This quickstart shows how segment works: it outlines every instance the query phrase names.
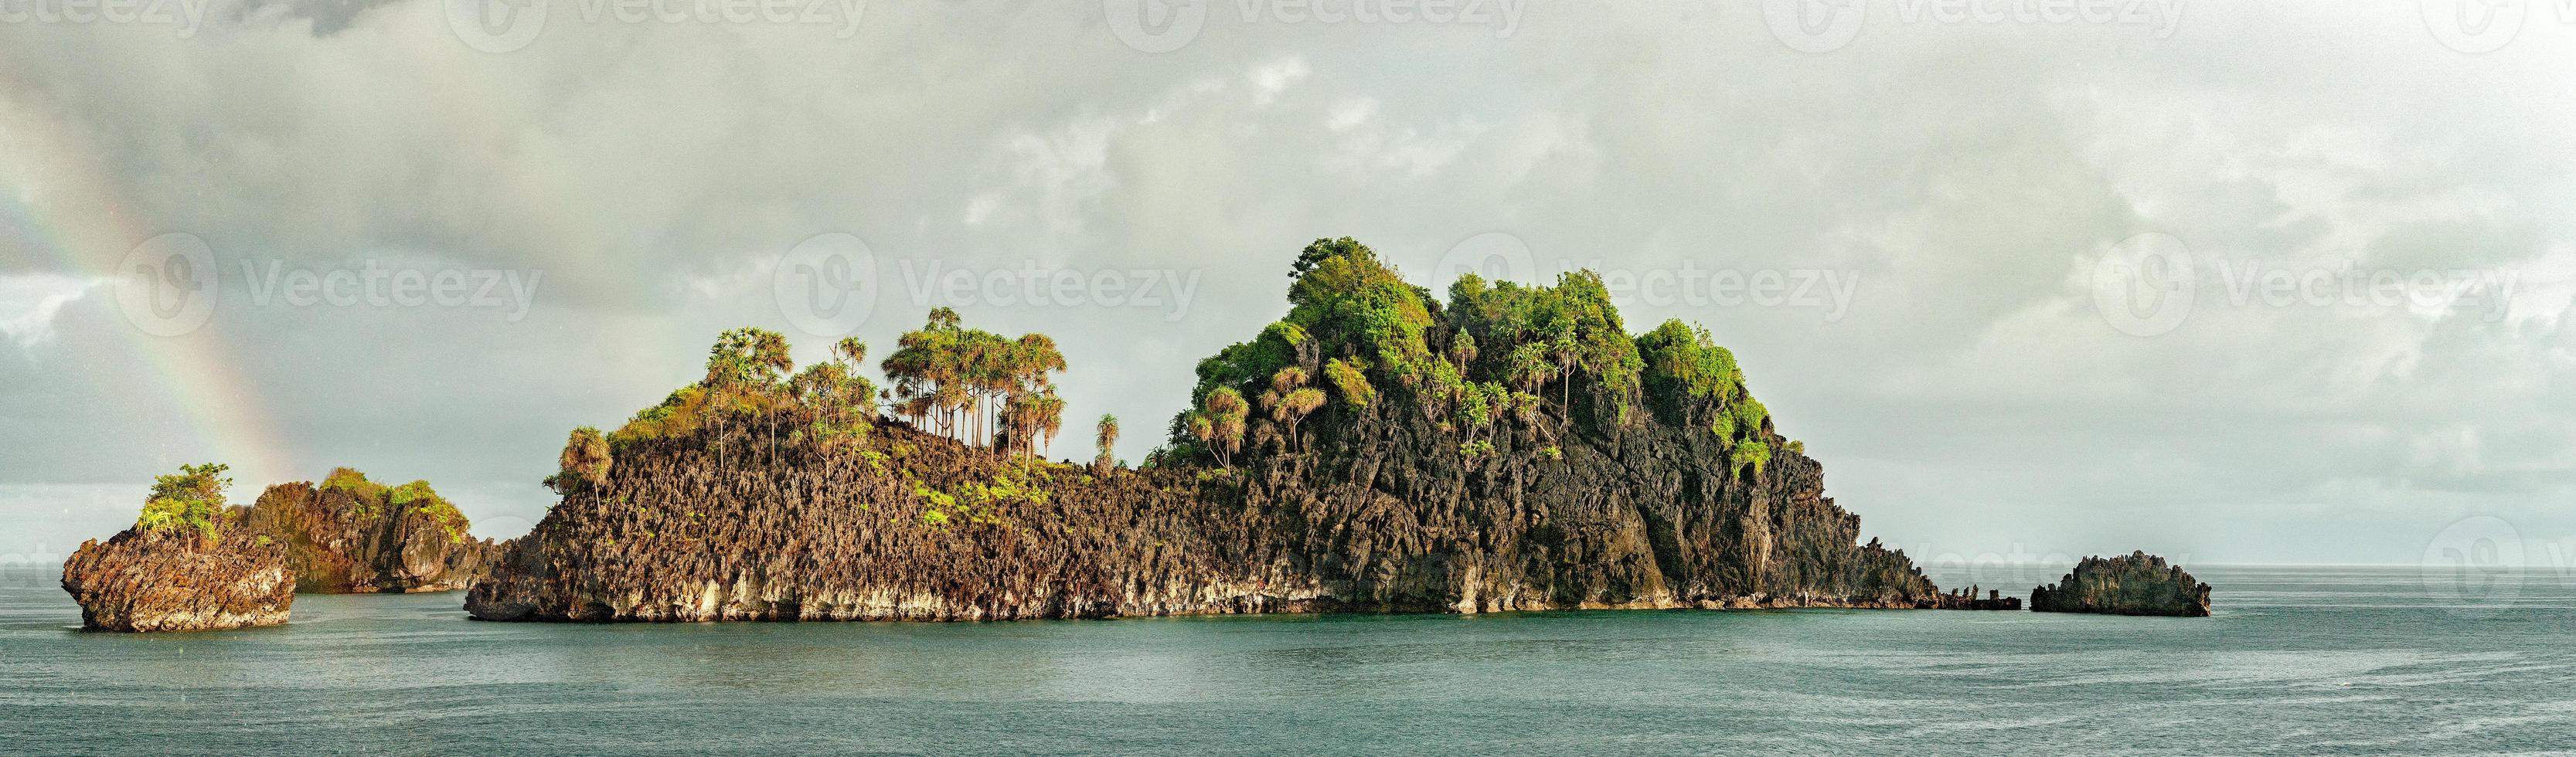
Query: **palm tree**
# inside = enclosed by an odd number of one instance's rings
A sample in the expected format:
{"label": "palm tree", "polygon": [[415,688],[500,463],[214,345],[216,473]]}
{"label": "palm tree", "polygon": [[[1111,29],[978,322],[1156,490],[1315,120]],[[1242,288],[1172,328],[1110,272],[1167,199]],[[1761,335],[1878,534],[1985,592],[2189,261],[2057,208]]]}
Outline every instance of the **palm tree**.
{"label": "palm tree", "polygon": [[756,387],[759,393],[760,404],[768,430],[770,460],[775,461],[777,450],[777,428],[776,411],[780,379],[793,370],[794,364],[788,343],[779,332],[755,329],[756,334],[753,349],[753,364],[758,371],[760,379]]}
{"label": "palm tree", "polygon": [[1298,435],[1297,427],[1302,418],[1320,408],[1327,401],[1324,392],[1318,388],[1306,387],[1291,392],[1282,399],[1278,413],[1280,421],[1286,426],[1287,434],[1301,451],[1305,448],[1302,437]]}
{"label": "palm tree", "polygon": [[1016,438],[1031,443],[1028,448],[1032,455],[1037,454],[1039,438],[1050,436],[1061,427],[1061,399],[1054,394],[1052,374],[1066,370],[1067,363],[1052,337],[1039,333],[1023,334],[1002,353],[1008,356],[1006,375],[1007,391],[1018,397],[1028,412],[1017,416],[1020,422],[1011,430]]}
{"label": "palm tree", "polygon": [[1221,466],[1230,468],[1230,455],[1241,447],[1245,434],[1249,407],[1239,391],[1231,387],[1220,387],[1209,392],[1204,401],[1204,405]]}
{"label": "palm tree", "polygon": [[1025,395],[1023,406],[1027,413],[1023,425],[1026,431],[1026,449],[1031,456],[1038,457],[1051,453],[1051,439],[1062,430],[1063,400],[1051,387],[1043,391]]}
{"label": "palm tree", "polygon": [[1017,358],[1010,346],[999,335],[979,330],[971,330],[963,333],[959,357],[970,406],[961,408],[970,418],[968,433],[980,445],[990,447],[998,431],[986,422],[987,412],[998,413],[1007,409],[1007,405],[997,406],[993,399],[1015,400],[1018,387],[1016,366]]}
{"label": "palm tree", "polygon": [[866,342],[855,337],[845,337],[833,346],[833,360],[825,364],[833,367],[830,376],[831,400],[828,410],[834,421],[843,424],[872,425],[876,419],[872,400],[879,393],[873,382],[858,373],[868,351]]}
{"label": "palm tree", "polygon": [[1183,415],[1192,436],[1209,449],[1212,455],[1219,457],[1220,465],[1223,465],[1222,452],[1215,443],[1216,429],[1208,413],[1200,410],[1190,410]]}
{"label": "palm tree", "polygon": [[[751,327],[742,327],[722,332],[709,351],[706,376],[701,383],[723,411],[738,411],[754,406],[768,413],[771,397],[781,376],[794,367],[786,340],[777,332]],[[721,460],[723,432],[720,424],[717,436],[717,450]],[[775,435],[774,421],[771,425],[771,448],[774,457]]]}
{"label": "palm tree", "polygon": [[583,426],[573,430],[559,458],[559,474],[547,481],[560,493],[567,494],[604,485],[613,461],[609,447],[596,427]]}
{"label": "palm tree", "polygon": [[931,394],[931,405],[937,412],[941,431],[953,438],[966,442],[969,431],[966,427],[970,419],[963,414],[973,401],[967,383],[962,381],[950,380],[937,383]]}
{"label": "palm tree", "polygon": [[1280,369],[1272,378],[1269,388],[1261,396],[1263,408],[1268,411],[1273,419],[1285,426],[1287,438],[1299,449],[1303,449],[1302,439],[1296,432],[1298,421],[1322,405],[1325,398],[1321,390],[1307,387],[1309,377],[1301,367],[1291,366]]}
{"label": "palm tree", "polygon": [[756,385],[775,381],[778,376],[794,368],[786,339],[777,332],[751,327],[743,327],[722,332],[710,352],[705,383],[710,386],[735,386]]}
{"label": "palm tree", "polygon": [[907,420],[919,427],[926,422],[920,400],[924,393],[929,367],[925,345],[926,337],[921,331],[903,333],[898,339],[896,351],[881,362],[880,368],[891,384],[886,390],[888,399]]}
{"label": "palm tree", "polygon": [[968,399],[959,383],[964,378],[957,314],[951,309],[943,307],[932,310],[923,327],[903,334],[898,338],[896,351],[881,362],[881,368],[893,384],[891,391],[898,399],[896,405],[919,426],[933,427],[936,433],[955,437],[955,411]]}
{"label": "palm tree", "polygon": [[834,345],[833,352],[836,359],[847,363],[853,367],[863,364],[869,347],[865,341],[854,336],[843,338]]}
{"label": "palm tree", "polygon": [[1557,367],[1549,361],[1548,348],[1542,344],[1534,342],[1520,345],[1511,352],[1508,361],[1508,371],[1514,386],[1524,392],[1535,392],[1557,373]]}
{"label": "palm tree", "polygon": [[[935,308],[922,328],[902,335],[882,366],[892,385],[888,394],[893,406],[919,423],[934,420],[939,433],[970,445],[990,448],[1031,442],[1060,429],[1060,417],[1050,422],[1048,405],[1061,406],[1053,396],[1052,374],[1066,370],[1066,361],[1053,340],[1042,334],[1025,334],[1013,340],[988,331],[965,328],[953,309]],[[855,363],[864,353],[865,345],[853,343],[848,359]],[[1037,445],[1029,443],[1029,454],[1036,454]]]}
{"label": "palm tree", "polygon": [[1096,423],[1096,439],[1097,455],[1094,461],[1095,475],[1105,475],[1112,465],[1114,459],[1112,451],[1119,434],[1118,420],[1114,415],[1104,414]]}

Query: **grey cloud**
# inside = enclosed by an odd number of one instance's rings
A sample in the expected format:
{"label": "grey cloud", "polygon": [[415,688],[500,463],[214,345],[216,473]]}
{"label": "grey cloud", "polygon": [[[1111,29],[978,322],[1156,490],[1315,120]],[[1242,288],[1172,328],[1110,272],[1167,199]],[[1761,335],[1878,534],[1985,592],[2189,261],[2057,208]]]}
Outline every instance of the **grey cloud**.
{"label": "grey cloud", "polygon": [[[234,454],[165,367],[212,354],[242,377],[222,391],[253,413],[282,458],[267,478],[312,477],[339,463],[441,483],[477,519],[533,519],[545,501],[536,484],[571,425],[611,425],[690,377],[707,337],[732,324],[786,327],[767,279],[779,255],[820,232],[855,233],[880,259],[878,301],[861,335],[884,344],[928,307],[891,274],[904,262],[972,268],[1181,269],[1201,276],[1187,311],[965,304],[966,317],[995,330],[1053,332],[1072,360],[1069,416],[1124,418],[1123,457],[1140,458],[1187,388],[1191,362],[1277,317],[1286,261],[1306,239],[1353,234],[1420,275],[1461,239],[1496,230],[1525,240],[1538,257],[1645,271],[1683,265],[1851,271],[1861,278],[1845,318],[1797,309],[1638,304],[1633,328],[1672,316],[1704,322],[1737,351],[1786,430],[1829,463],[1833,492],[1891,540],[1985,550],[2183,548],[2218,559],[2404,560],[2450,518],[2481,511],[2517,519],[2536,537],[2576,535],[2557,510],[2569,488],[2569,283],[2567,103],[2529,95],[2564,88],[2565,30],[2539,29],[2491,57],[2461,56],[2434,43],[2411,13],[2192,4],[2178,32],[2094,27],[1999,28],[1877,21],[1833,54],[1798,54],[1769,36],[1753,3],[1538,6],[1514,29],[1242,23],[1221,11],[1189,46],[1156,56],[1124,47],[1088,5],[873,4],[854,38],[806,27],[626,25],[556,17],[525,50],[490,55],[460,43],[431,2],[304,5],[232,17],[187,39],[141,28],[0,27],[0,125],[24,150],[0,156],[0,188],[25,211],[0,214],[0,276],[99,276],[151,232],[195,232],[226,257],[326,270],[380,258],[420,266],[544,271],[533,309],[515,322],[475,308],[266,307],[231,289],[210,326],[184,338],[140,340],[107,297],[64,304],[51,343],[0,356],[0,411],[12,432],[48,441],[0,451],[0,485],[132,486],[177,463]],[[2141,340],[2106,327],[2079,281],[2108,246],[2147,230],[2173,234],[2210,256],[2511,267],[2528,282],[2513,317],[2498,321],[2387,310],[2202,306],[2173,334]],[[59,512],[0,498],[0,521],[57,521]]]}

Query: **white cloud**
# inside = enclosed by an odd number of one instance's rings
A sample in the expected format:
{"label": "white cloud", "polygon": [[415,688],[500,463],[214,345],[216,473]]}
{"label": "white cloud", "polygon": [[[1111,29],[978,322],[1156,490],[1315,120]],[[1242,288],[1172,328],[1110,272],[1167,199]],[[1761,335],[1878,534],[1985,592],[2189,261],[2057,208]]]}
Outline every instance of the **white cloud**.
{"label": "white cloud", "polygon": [[0,334],[23,350],[52,342],[56,336],[54,321],[66,306],[78,301],[107,284],[103,279],[52,274],[31,274],[0,275]]}
{"label": "white cloud", "polygon": [[1379,110],[1379,100],[1371,97],[1355,97],[1339,101],[1331,109],[1325,124],[1327,129],[1336,132],[1346,132],[1367,122]]}
{"label": "white cloud", "polygon": [[1254,86],[1254,105],[1267,106],[1275,102],[1279,95],[1291,87],[1306,79],[1311,72],[1305,57],[1295,56],[1257,67],[1247,75]]}

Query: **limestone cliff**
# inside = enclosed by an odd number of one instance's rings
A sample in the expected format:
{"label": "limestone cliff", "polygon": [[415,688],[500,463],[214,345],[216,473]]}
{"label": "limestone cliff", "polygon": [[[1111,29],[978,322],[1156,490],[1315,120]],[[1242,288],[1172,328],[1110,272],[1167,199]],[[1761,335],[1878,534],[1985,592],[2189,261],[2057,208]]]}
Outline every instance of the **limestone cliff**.
{"label": "limestone cliff", "polygon": [[830,451],[807,445],[784,446],[773,457],[745,443],[710,452],[703,440],[689,439],[626,448],[605,483],[569,494],[526,536],[514,541],[492,574],[469,592],[466,608],[479,618],[502,620],[969,620],[1238,612],[1307,608],[1323,589],[1255,552],[1257,520],[1203,506],[1231,488],[1224,479],[1181,472],[1121,472],[1094,478],[1085,469],[1013,458],[890,425],[863,447]]}
{"label": "limestone cliff", "polygon": [[1065,367],[1042,334],[1012,340],[961,325],[954,311],[938,310],[883,363],[894,384],[883,396],[849,372],[866,345],[845,340],[835,356],[790,378],[783,337],[749,328],[726,333],[710,353],[707,376],[613,432],[575,431],[553,483],[566,496],[467,596],[471,614],[493,620],[984,619],[1300,611],[1471,612],[1573,608],[1972,607],[1970,597],[1943,594],[1900,553],[1859,541],[1859,519],[1823,495],[1821,466],[1776,430],[1727,352],[1704,331],[1671,321],[1641,336],[1627,333],[1597,276],[1571,275],[1549,288],[1460,279],[1444,306],[1352,240],[1320,240],[1298,257],[1287,317],[1198,365],[1198,384],[1163,447],[1139,469],[1043,463],[1024,455],[1054,426],[1051,372]]}
{"label": "limestone cliff", "polygon": [[472,540],[466,518],[421,481],[394,488],[368,481],[364,475],[346,468],[334,471],[319,487],[306,481],[268,486],[248,513],[247,524],[255,531],[271,536],[285,546],[298,591],[308,593],[394,593],[463,590],[497,558],[501,547],[488,540]]}
{"label": "limestone cliff", "polygon": [[[467,610],[493,620],[960,620],[1317,611],[1471,612],[1571,608],[1844,606],[1898,608],[1945,606],[1945,598],[1899,553],[1854,543],[1858,522],[1814,489],[1818,468],[1801,457],[1779,461],[1758,478],[1697,480],[1643,458],[1579,455],[1520,469],[1518,496],[1474,495],[1465,479],[1404,484],[1392,492],[1349,482],[1307,487],[1293,462],[1237,472],[1194,469],[1091,473],[1084,467],[1024,460],[889,424],[864,448],[829,451],[795,445],[770,458],[746,448],[727,461],[688,442],[626,450],[605,485],[568,496],[468,594]],[[1499,467],[1485,474],[1499,487],[1516,474]]]}
{"label": "limestone cliff", "polygon": [[2211,615],[2210,585],[2198,581],[2177,565],[2170,565],[2162,558],[2137,551],[2125,557],[2086,557],[2056,585],[2034,587],[2031,602],[2032,611],[2158,616],[2203,617]]}
{"label": "limestone cliff", "polygon": [[[106,542],[87,541],[65,562],[62,585],[81,607],[85,629],[146,632],[207,630],[286,623],[295,590],[282,545],[236,526],[211,536],[192,529],[156,530],[139,527],[123,531]],[[239,507],[229,516],[237,521]]]}
{"label": "limestone cliff", "polygon": [[1646,420],[1551,438],[1543,425],[1483,439],[1492,449],[1462,456],[1459,437],[1396,402],[1332,410],[1349,416],[1318,451],[1269,453],[1254,463],[1244,506],[1268,518],[1267,536],[1288,561],[1331,589],[1335,607],[1354,610],[1467,612],[1572,608],[1654,607],[1933,606],[1941,594],[1901,555],[1872,543],[1858,546],[1859,519],[1823,495],[1821,465],[1798,452],[1782,451],[1763,465],[1734,469],[1722,441],[1694,427]]}

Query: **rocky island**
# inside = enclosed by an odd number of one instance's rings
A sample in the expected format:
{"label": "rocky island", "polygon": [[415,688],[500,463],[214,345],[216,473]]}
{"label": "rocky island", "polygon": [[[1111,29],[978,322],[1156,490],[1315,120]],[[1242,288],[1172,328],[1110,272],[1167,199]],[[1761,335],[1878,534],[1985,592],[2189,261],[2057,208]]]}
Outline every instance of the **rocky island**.
{"label": "rocky island", "polygon": [[[797,370],[780,335],[752,328],[726,332],[710,352],[705,376],[609,432],[575,430],[550,481],[562,500],[469,591],[465,607],[477,619],[538,621],[961,620],[1320,611],[1467,613],[1574,608],[1968,608],[1976,597],[1937,589],[1902,553],[1859,540],[1859,519],[1823,494],[1822,467],[1777,430],[1730,354],[1703,330],[1674,320],[1631,336],[1597,275],[1577,271],[1546,287],[1461,277],[1442,300],[1404,280],[1368,248],[1346,238],[1310,244],[1292,265],[1287,316],[1198,364],[1196,385],[1156,451],[1135,468],[1102,457],[1085,466],[1041,459],[1064,424],[1052,377],[1067,367],[1050,338],[970,329],[943,307],[881,362],[888,388],[858,376],[868,348],[853,337],[836,345],[831,359]],[[1094,427],[1104,450],[1119,431],[1113,417]]]}
{"label": "rocky island", "polygon": [[302,481],[269,487],[252,507],[227,505],[225,465],[184,465],[180,473],[159,477],[135,525],[106,542],[88,541],[64,565],[63,586],[83,609],[85,628],[125,631],[205,630],[286,623],[294,593],[452,592],[483,574],[503,548],[490,540],[471,540],[465,516],[422,481],[389,488],[347,468],[336,470],[319,486]]}
{"label": "rocky island", "polygon": [[231,481],[221,477],[226,465],[185,465],[181,473],[159,477],[136,524],[105,542],[84,542],[64,564],[62,585],[81,607],[85,629],[120,631],[187,631],[270,625],[286,622],[296,586],[282,544],[245,526],[246,508],[227,506],[224,491]]}
{"label": "rocky island", "polygon": [[336,469],[319,484],[298,482],[269,486],[246,515],[248,527],[285,545],[297,592],[308,593],[377,593],[460,591],[485,572],[501,548],[490,540],[471,539],[468,519],[423,480],[392,487],[370,481],[364,474],[349,468]]}
{"label": "rocky island", "polygon": [[2177,565],[2169,565],[2164,558],[2137,551],[2125,557],[2086,557],[2056,585],[2034,587],[2031,602],[2032,611],[2187,617],[2210,616],[2210,585],[2199,582]]}

